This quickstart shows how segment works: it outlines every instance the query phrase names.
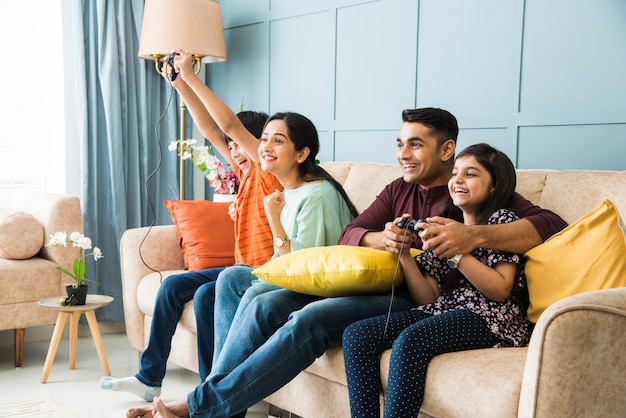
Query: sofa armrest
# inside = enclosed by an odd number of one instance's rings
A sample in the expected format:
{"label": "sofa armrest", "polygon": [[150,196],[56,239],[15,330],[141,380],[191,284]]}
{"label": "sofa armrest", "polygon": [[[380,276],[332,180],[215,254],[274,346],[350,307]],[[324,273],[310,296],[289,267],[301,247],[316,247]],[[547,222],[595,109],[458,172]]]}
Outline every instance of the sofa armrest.
{"label": "sofa armrest", "polygon": [[184,266],[181,247],[173,225],[159,226],[128,229],[122,236],[120,243],[120,259],[125,320],[127,335],[130,343],[133,348],[139,351],[144,350],[144,315],[139,308],[137,296],[137,289],[142,279],[147,275],[155,271],[182,270]]}
{"label": "sofa armrest", "polygon": [[541,316],[534,330],[530,341],[521,390],[518,417],[565,416],[621,416],[626,409],[626,381],[623,376],[626,365],[626,356],[624,352],[624,333],[626,329],[626,288],[616,288],[589,292],[569,297],[551,305]]}

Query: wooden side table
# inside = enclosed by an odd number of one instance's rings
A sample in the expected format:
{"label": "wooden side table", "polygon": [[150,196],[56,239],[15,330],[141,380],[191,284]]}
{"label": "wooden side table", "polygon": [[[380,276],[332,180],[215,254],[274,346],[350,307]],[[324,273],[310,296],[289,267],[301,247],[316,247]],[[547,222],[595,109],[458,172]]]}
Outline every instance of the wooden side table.
{"label": "wooden side table", "polygon": [[104,295],[87,295],[86,305],[62,306],[58,304],[59,299],[64,298],[61,296],[53,297],[41,300],[38,304],[45,307],[57,310],[58,314],[50,345],[47,354],[41,379],[41,383],[46,383],[54,360],[67,318],[70,316],[70,335],[69,358],[69,370],[75,369],[76,361],[76,353],[78,330],[78,324],[81,314],[85,314],[100,361],[104,374],[110,376],[111,374],[94,311],[99,308],[108,305],[113,301],[113,297]]}

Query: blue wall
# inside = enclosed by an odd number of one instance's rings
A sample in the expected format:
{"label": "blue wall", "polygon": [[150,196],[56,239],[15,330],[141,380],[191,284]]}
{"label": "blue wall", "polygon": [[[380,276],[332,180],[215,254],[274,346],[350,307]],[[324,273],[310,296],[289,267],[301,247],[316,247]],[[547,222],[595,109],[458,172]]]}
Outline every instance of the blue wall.
{"label": "blue wall", "polygon": [[626,0],[381,0],[377,1],[319,0],[230,0],[221,2],[228,57],[227,63],[209,65],[209,84],[235,111],[242,101],[247,110],[295,111],[310,117],[321,132],[320,160],[395,162],[395,143],[402,109],[427,106],[443,107],[457,116],[460,125],[459,148],[478,142],[488,142],[506,152],[519,168],[586,169],[626,169]]}

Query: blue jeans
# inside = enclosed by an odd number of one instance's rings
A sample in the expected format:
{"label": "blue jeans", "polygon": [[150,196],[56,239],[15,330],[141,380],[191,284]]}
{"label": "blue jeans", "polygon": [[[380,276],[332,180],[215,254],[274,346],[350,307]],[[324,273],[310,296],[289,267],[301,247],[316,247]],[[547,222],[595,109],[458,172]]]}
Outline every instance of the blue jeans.
{"label": "blue jeans", "polygon": [[215,289],[215,281],[220,273],[225,267],[204,270],[184,273],[168,277],[163,282],[157,293],[148,346],[141,356],[141,362],[140,371],[134,376],[141,382],[149,386],[161,387],[166,372],[167,360],[171,350],[171,341],[186,303],[193,299],[197,319],[199,314],[194,295],[203,294],[203,299],[201,314],[203,318],[211,318],[197,324],[198,332],[198,345],[199,353],[210,350],[210,355],[206,356],[199,355],[199,366],[200,376],[202,380],[209,374],[212,366],[212,355],[214,331],[212,318]]}
{"label": "blue jeans", "polygon": [[238,324],[240,320],[240,306],[245,307],[256,295],[280,288],[268,283],[260,281],[257,277],[252,274],[253,268],[245,265],[236,265],[228,268],[221,274],[216,283],[215,296],[215,312],[214,316],[215,338],[213,357],[214,365],[219,357],[232,324]]}
{"label": "blue jeans", "polygon": [[[301,294],[282,289],[277,289],[257,295],[237,314],[238,320],[234,322],[218,360],[214,364],[212,374],[188,395],[187,402],[192,417],[227,417],[243,411],[282,387],[290,381],[328,349],[340,345],[344,329],[353,322],[388,312],[391,294],[329,298],[320,298]],[[393,302],[392,311],[406,310],[416,306],[404,287],[397,290]]]}

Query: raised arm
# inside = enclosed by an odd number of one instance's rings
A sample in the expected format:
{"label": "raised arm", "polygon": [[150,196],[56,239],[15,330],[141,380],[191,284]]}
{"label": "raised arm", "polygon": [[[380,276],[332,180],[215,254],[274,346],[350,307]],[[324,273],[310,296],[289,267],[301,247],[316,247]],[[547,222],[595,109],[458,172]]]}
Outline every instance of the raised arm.
{"label": "raised arm", "polygon": [[180,72],[180,77],[194,93],[203,106],[213,119],[221,131],[234,140],[255,163],[259,163],[258,148],[258,138],[255,138],[244,126],[233,111],[195,75],[192,66],[191,56],[185,50],[176,50],[179,54],[175,59],[176,70]]}
{"label": "raised arm", "polygon": [[[188,84],[180,77],[176,77],[172,84],[179,94],[181,99],[189,111],[194,123],[198,128],[202,134],[221,155],[227,159],[228,163],[232,166],[231,155],[227,145],[223,138],[223,133],[209,113],[202,102]],[[169,70],[166,63],[163,67],[163,77],[167,78]]]}

